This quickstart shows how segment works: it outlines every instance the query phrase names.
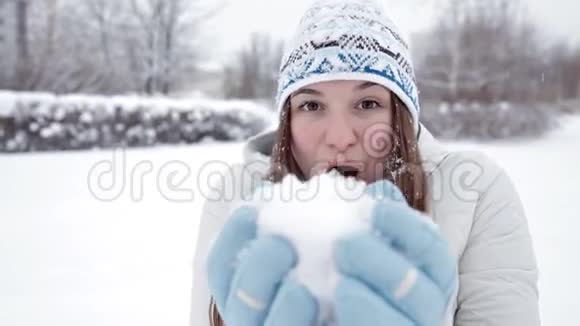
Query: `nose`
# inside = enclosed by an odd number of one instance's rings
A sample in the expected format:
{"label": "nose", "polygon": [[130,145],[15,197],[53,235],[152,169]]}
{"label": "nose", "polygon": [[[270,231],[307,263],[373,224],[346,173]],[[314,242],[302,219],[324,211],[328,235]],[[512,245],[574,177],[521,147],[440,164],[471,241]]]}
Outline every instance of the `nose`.
{"label": "nose", "polygon": [[338,114],[333,114],[328,121],[326,128],[326,133],[325,138],[327,146],[338,152],[344,152],[351,147],[356,144],[357,138],[357,134],[353,124],[352,118],[347,114],[342,113]]}

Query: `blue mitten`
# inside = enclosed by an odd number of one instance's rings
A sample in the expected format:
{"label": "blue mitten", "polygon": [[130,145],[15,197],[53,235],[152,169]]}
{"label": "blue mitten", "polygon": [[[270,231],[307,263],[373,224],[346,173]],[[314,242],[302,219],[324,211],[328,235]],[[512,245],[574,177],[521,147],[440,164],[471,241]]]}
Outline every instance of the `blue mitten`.
{"label": "blue mitten", "polygon": [[313,325],[317,316],[317,303],[307,290],[302,286],[286,279],[286,276],[296,263],[296,255],[291,245],[281,238],[270,236],[257,236],[256,218],[258,211],[253,207],[244,206],[234,211],[225,224],[209,254],[207,262],[207,270],[209,287],[222,317],[228,326],[306,326]]}
{"label": "blue mitten", "polygon": [[449,300],[455,290],[457,278],[456,262],[449,252],[446,241],[434,225],[418,212],[407,205],[400,191],[391,182],[383,180],[370,185],[367,190],[369,194],[378,199],[373,211],[372,222],[373,232],[358,234],[341,240],[336,247],[335,258],[338,270],[345,276],[339,284],[335,293],[337,322],[340,326],[363,325],[442,325]]}

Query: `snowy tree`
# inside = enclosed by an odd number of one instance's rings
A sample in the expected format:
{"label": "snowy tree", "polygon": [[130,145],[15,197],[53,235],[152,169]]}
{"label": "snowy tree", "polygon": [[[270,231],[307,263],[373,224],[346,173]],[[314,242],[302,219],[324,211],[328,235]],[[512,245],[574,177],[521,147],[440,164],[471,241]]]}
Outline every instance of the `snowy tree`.
{"label": "snowy tree", "polygon": [[546,88],[543,93],[544,97],[549,100],[563,100],[580,98],[580,47],[574,47],[568,44],[556,44],[550,51],[550,55],[547,60],[544,79],[546,80]]}
{"label": "snowy tree", "polygon": [[0,88],[23,89],[30,72],[30,47],[29,18],[31,3],[27,0],[1,0],[0,6]]}
{"label": "snowy tree", "polygon": [[30,58],[29,54],[28,23],[28,18],[29,2],[26,0],[21,0],[16,3],[17,8],[16,13],[17,20],[16,21],[16,35],[17,51],[16,73],[15,80],[17,87],[22,87],[25,79],[29,72],[29,62]]}
{"label": "snowy tree", "polygon": [[77,16],[78,12],[77,8],[82,6],[85,2],[81,2],[81,6],[74,6],[66,0],[40,0],[28,2],[26,14],[26,26],[29,57],[26,61],[27,71],[20,70],[16,79],[19,86],[13,88],[24,90],[34,90],[53,91],[61,93],[79,91],[97,91],[99,87],[97,78],[92,72],[97,64],[98,60],[93,60],[98,52],[89,46],[91,41],[90,34],[78,21],[86,21]]}
{"label": "snowy tree", "polygon": [[17,56],[20,61],[14,88],[26,90],[41,90],[59,93],[79,92],[104,94],[134,92],[151,94],[160,93],[165,94],[195,78],[194,69],[198,58],[197,43],[204,23],[223,7],[223,2],[211,2],[207,0],[130,0],[126,1],[108,0],[41,0],[33,1],[19,0],[18,13],[18,42],[13,51],[19,51]]}
{"label": "snowy tree", "polygon": [[249,45],[239,50],[234,57],[232,64],[227,65],[224,71],[224,93],[227,98],[249,98],[254,99],[258,98],[269,99],[273,98],[275,94],[277,83],[279,65],[281,60],[283,48],[283,43],[272,40],[268,35],[256,34],[251,35]]}
{"label": "snowy tree", "polygon": [[200,1],[176,0],[131,0],[128,11],[131,18],[127,27],[130,32],[126,33],[126,42],[128,58],[140,90],[148,94],[160,93],[167,94],[178,80],[186,76],[190,76],[194,73],[192,64],[196,56],[193,40],[198,32],[199,25],[215,13],[215,9],[210,9]]}
{"label": "snowy tree", "polygon": [[415,53],[419,53],[417,70],[420,87],[425,96],[438,98],[453,102],[463,99],[486,101],[493,101],[514,99],[524,100],[535,94],[540,86],[542,67],[541,62],[545,48],[536,38],[536,31],[518,1],[508,0],[491,0],[487,1],[469,0],[451,0],[443,4],[439,21],[432,30],[414,40]]}

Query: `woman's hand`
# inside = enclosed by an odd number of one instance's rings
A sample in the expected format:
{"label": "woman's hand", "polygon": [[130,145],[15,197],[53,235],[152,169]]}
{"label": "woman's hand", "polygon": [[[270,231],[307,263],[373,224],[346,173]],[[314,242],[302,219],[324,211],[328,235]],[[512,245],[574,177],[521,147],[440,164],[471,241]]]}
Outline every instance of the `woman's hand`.
{"label": "woman's hand", "polygon": [[446,242],[434,224],[421,214],[407,205],[398,189],[389,181],[379,181],[369,186],[368,191],[372,196],[386,198],[378,200],[372,215],[372,232],[359,234],[340,240],[335,251],[335,258],[338,270],[345,276],[339,284],[335,293],[337,322],[340,326],[363,325],[441,325],[451,296],[455,290],[457,281],[456,262],[450,254]]}
{"label": "woman's hand", "polygon": [[[381,181],[369,186],[368,192],[378,200],[372,216],[372,232],[357,234],[341,240],[336,246],[335,257],[337,268],[345,277],[339,282],[335,294],[335,311],[336,321],[339,326],[372,325],[440,325],[448,302],[456,283],[456,263],[447,251],[446,243],[433,224],[407,205],[397,188],[389,182]],[[246,206],[238,209],[228,219],[211,250],[207,262],[208,282],[219,311],[227,326],[315,326],[318,315],[318,304],[306,288],[290,280],[286,277],[297,261],[296,253],[290,244],[280,237],[272,236],[257,236],[256,220],[258,213],[256,208]],[[381,195],[386,196],[385,200],[380,200]]]}
{"label": "woman's hand", "polygon": [[219,311],[227,326],[304,326],[313,325],[317,317],[317,302],[303,286],[286,279],[287,274],[295,265],[297,258],[292,246],[281,238],[273,236],[256,236],[256,220],[258,212],[255,208],[246,206],[238,209],[228,219],[211,250],[207,262],[207,269],[209,286]]}

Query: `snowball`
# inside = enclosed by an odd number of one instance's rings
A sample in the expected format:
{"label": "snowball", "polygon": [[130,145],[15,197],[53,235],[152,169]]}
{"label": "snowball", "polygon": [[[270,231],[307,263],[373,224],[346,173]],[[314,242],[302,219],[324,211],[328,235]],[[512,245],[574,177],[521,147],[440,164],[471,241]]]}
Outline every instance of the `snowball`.
{"label": "snowball", "polygon": [[370,221],[373,199],[365,193],[366,183],[350,177],[344,177],[336,172],[332,172],[314,177],[307,182],[302,183],[293,175],[286,176],[281,183],[268,185],[253,194],[253,204],[260,208],[257,223],[260,234],[271,234],[283,237],[293,245],[298,256],[297,266],[290,276],[306,287],[319,302],[319,321],[333,321],[333,311],[332,307],[333,293],[339,278],[333,259],[333,247],[339,238],[354,233],[370,229]]}

